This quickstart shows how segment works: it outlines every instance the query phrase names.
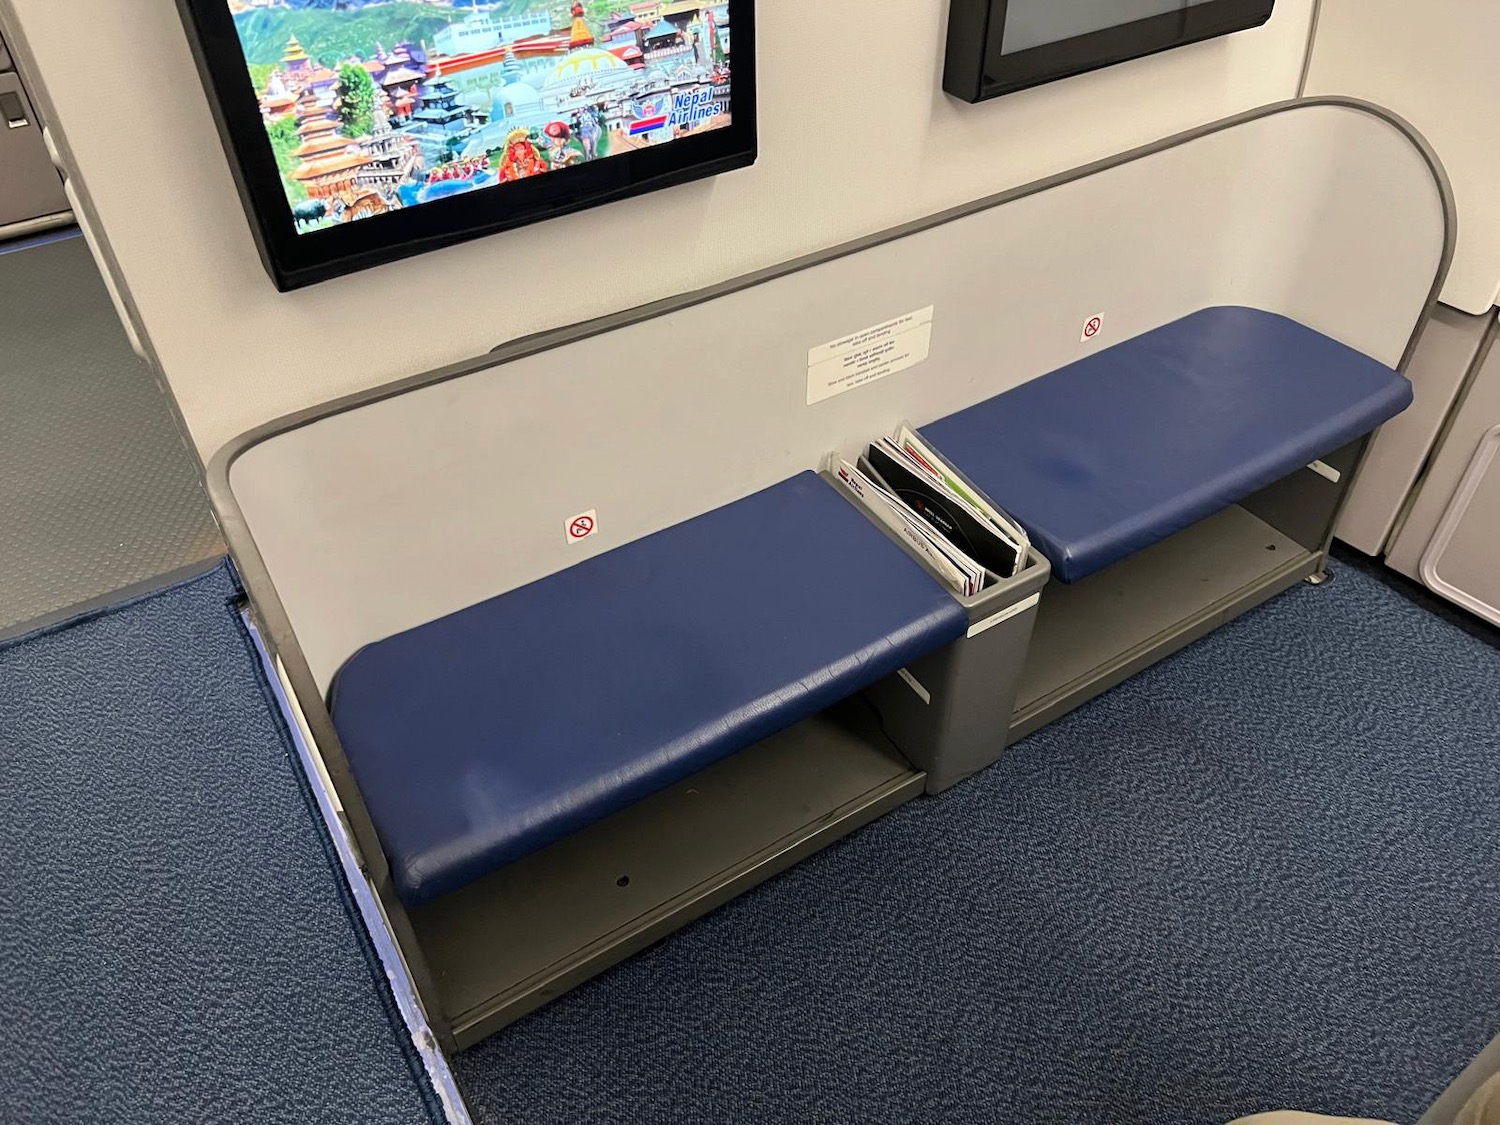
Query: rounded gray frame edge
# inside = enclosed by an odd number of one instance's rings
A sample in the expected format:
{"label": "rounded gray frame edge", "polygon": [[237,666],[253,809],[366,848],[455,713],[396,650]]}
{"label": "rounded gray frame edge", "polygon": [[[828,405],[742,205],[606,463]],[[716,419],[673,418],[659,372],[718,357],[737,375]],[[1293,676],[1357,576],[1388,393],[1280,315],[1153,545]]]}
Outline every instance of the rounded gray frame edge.
{"label": "rounded gray frame edge", "polygon": [[1329,106],[1358,110],[1393,126],[1421,154],[1439,188],[1444,214],[1444,245],[1432,287],[1397,368],[1404,373],[1437,303],[1455,253],[1457,238],[1456,202],[1448,175],[1430,142],[1404,118],[1374,103],[1351,97],[1323,96],[1283,100],[1189,129],[1133,149],[877,233],[699,289],[587,321],[518,338],[482,355],[352,394],[272,420],[231,440],[212,457],[205,470],[207,494],[263,638],[280,665],[343,807],[361,862],[396,933],[430,1022],[446,1048],[453,1044],[432,1003],[436,995],[404,912],[391,887],[389,872],[371,821],[337,737],[327,706],[233,492],[229,476],[235,461],[248,450],[272,438],[332,416],[448,380],[459,378],[572,342],[696,305],[1068,183],[1251,121],[1302,108]]}

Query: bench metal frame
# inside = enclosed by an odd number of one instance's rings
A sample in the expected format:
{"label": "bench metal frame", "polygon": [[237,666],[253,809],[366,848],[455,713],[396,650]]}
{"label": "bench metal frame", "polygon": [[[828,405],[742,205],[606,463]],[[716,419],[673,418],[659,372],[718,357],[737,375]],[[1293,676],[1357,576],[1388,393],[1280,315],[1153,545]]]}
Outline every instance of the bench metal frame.
{"label": "bench metal frame", "polygon": [[[1368,434],[1322,457],[1317,468],[1307,467],[1160,542],[1069,586],[1054,580],[1045,591],[1011,726],[1011,739],[1021,738],[1302,580],[1322,583],[1335,526],[1369,445]],[[1121,604],[1129,604],[1130,613],[1108,612]]]}
{"label": "bench metal frame", "polygon": [[[494,916],[493,903],[443,902],[411,913],[398,901],[375,829],[337,737],[321,691],[230,483],[230,469],[244,453],[268,439],[333,416],[719,298],[1121,166],[1247,122],[1313,105],[1339,106],[1375,116],[1404,133],[1432,171],[1444,208],[1445,243],[1431,291],[1400,362],[1403,372],[1436,302],[1453,254],[1456,224],[1452,193],[1438,159],[1421,135],[1394,114],[1357,99],[1330,97],[1281,102],[1240,114],[897,228],[681,296],[503,345],[492,353],[347,397],[261,426],[225,446],[207,468],[207,488],[251,604],[251,613],[289,693],[301,710],[359,867],[373,888],[436,1037],[450,1051],[468,1044],[921,791],[925,775],[886,751],[877,732],[860,731],[862,703],[847,704],[847,715],[814,719],[721,763],[723,785],[731,789],[735,770],[760,778],[719,810],[786,827],[788,811],[766,780],[811,750],[826,754],[841,776],[799,779],[813,815],[688,892],[672,896],[587,949],[576,949],[512,990],[461,1011],[448,1011],[443,999],[453,982],[439,978],[455,964],[434,965],[434,942],[445,941],[501,959],[509,955],[479,930]],[[1342,470],[1342,484],[1330,491],[1300,473],[1234,508],[1261,526],[1230,516],[1260,537],[1265,527],[1298,547],[1273,566],[1256,568],[1247,580],[1147,636],[1116,659],[1030,699],[1024,689],[1012,734],[1025,733],[1287,586],[1322,572],[1332,528],[1366,444],[1359,441],[1327,459]],[[482,900],[492,880],[521,886],[520,896],[543,895],[570,871],[582,892],[605,869],[548,850],[449,897]],[[692,820],[679,806],[694,799],[694,778],[588,830],[613,848],[670,805],[669,819]],[[1037,631],[1044,633],[1062,601],[1086,595],[1089,585],[1156,552],[1179,550],[1191,530],[1067,590],[1048,589]],[[734,826],[714,819],[715,833],[736,838]]]}

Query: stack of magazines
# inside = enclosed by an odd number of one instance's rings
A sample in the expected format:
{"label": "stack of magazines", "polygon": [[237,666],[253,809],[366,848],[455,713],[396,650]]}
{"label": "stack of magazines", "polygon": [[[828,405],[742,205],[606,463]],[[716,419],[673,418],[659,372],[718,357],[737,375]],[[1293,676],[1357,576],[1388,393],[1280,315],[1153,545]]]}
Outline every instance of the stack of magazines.
{"label": "stack of magazines", "polygon": [[908,426],[902,425],[893,436],[872,443],[854,465],[834,454],[829,461],[829,471],[865,509],[907,541],[959,593],[972,596],[993,583],[1015,576],[1025,567],[1029,540],[1022,529],[960,480]]}

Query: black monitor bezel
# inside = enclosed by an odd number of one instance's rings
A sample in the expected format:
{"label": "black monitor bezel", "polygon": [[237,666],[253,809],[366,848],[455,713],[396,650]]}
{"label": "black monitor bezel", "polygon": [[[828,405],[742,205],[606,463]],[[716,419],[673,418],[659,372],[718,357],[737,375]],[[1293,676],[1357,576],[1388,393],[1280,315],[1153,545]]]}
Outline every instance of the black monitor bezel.
{"label": "black monitor bezel", "polygon": [[358,221],[299,235],[264,126],[230,10],[225,0],[177,0],[185,28],[263,262],[277,288],[286,291],[447,246],[754,164],[757,154],[754,0],[728,0],[734,37],[729,126],[644,149]]}
{"label": "black monitor bezel", "polygon": [[1201,41],[1260,26],[1271,17],[1275,0],[1214,0],[1005,55],[1002,47],[1009,0],[951,0],[944,89],[969,103],[981,101]]}

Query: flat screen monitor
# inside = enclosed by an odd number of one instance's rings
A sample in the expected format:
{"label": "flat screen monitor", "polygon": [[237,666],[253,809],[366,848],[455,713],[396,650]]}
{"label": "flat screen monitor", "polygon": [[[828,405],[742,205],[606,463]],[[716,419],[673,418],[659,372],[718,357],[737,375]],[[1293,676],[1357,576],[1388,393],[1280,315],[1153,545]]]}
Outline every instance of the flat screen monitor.
{"label": "flat screen monitor", "polygon": [[177,0],[266,266],[278,288],[290,289],[449,244],[752,164],[756,155],[753,0],[305,0]]}
{"label": "flat screen monitor", "polygon": [[944,86],[950,93],[969,101],[977,101],[1263,24],[1272,14],[1274,0],[952,0]]}

